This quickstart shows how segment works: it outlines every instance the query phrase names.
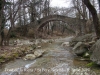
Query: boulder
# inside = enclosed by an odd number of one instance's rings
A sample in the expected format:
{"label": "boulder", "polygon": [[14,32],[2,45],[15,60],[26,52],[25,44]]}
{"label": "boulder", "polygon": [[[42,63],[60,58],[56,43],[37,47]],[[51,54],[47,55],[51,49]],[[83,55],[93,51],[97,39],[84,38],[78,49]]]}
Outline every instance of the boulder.
{"label": "boulder", "polygon": [[73,50],[76,55],[83,56],[83,55],[87,50],[87,49],[83,47],[79,47]]}
{"label": "boulder", "polygon": [[27,54],[24,58],[24,60],[33,60],[37,57],[33,54]]}
{"label": "boulder", "polygon": [[100,38],[90,49],[91,54],[90,59],[94,62],[95,62],[100,65]]}
{"label": "boulder", "polygon": [[82,42],[78,42],[73,48],[73,50],[77,49],[78,47],[82,45]]}
{"label": "boulder", "polygon": [[88,51],[86,47],[85,49],[85,44],[84,46],[83,42],[78,42],[73,48],[74,53],[77,55],[81,55],[81,56],[87,51]]}
{"label": "boulder", "polygon": [[80,55],[84,55],[84,53],[89,51],[91,47],[96,41],[97,40],[95,34],[87,34],[82,36],[76,37],[69,42],[71,43],[69,43],[72,48],[73,46],[73,50],[75,54]]}
{"label": "boulder", "polygon": [[79,42],[90,42],[94,36],[91,34],[87,34],[85,35],[73,38],[69,43],[71,47],[72,46],[73,47],[74,46]]}
{"label": "boulder", "polygon": [[65,42],[60,45],[63,47],[65,47],[69,46],[69,42]]}
{"label": "boulder", "polygon": [[43,50],[36,50],[34,53],[35,56],[38,57],[42,56],[44,52]]}

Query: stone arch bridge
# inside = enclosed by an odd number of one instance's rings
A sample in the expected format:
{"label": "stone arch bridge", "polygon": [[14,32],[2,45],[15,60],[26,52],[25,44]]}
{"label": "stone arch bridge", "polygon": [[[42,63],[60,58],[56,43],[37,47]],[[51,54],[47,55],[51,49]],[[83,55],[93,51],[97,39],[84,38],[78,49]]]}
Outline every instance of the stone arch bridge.
{"label": "stone arch bridge", "polygon": [[61,15],[50,15],[48,16],[47,16],[43,18],[42,18],[39,20],[38,21],[37,30],[36,28],[37,31],[41,30],[41,28],[45,26],[48,22],[53,21],[61,21],[65,22],[69,25],[82,25],[87,21],[85,21],[82,19],[74,18]]}

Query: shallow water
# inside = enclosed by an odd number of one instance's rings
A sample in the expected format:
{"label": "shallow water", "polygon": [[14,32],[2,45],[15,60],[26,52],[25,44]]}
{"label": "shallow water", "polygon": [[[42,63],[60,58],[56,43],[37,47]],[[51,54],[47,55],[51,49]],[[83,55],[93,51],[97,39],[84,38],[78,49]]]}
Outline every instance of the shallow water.
{"label": "shallow water", "polygon": [[[37,60],[28,61],[30,60],[26,61],[22,60],[23,59],[18,59],[14,61],[12,61],[8,63],[3,65],[1,69],[0,67],[0,71],[2,71],[0,73],[2,73],[2,75],[100,75],[100,71],[99,73],[98,69],[93,70],[89,68],[86,67],[86,64],[89,62],[85,61],[81,61],[74,59],[76,58],[75,54],[72,53],[74,52],[72,52],[70,47],[63,47],[60,45],[64,42],[68,42],[69,41],[71,37],[66,37],[68,38],[63,38],[55,39],[55,42],[53,43],[49,43],[49,45],[44,47],[43,49],[47,51],[46,52],[43,56],[43,57],[35,59]],[[11,70],[9,74],[6,74],[7,68],[8,70],[11,69],[16,69],[16,68],[20,69],[16,71],[20,71],[19,70],[22,72],[17,72],[17,73],[12,71]]]}

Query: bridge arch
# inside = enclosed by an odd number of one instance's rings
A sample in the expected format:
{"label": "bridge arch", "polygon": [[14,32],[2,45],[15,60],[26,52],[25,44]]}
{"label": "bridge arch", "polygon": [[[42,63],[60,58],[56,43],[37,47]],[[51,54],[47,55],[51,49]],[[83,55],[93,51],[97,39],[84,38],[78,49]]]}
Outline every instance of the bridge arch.
{"label": "bridge arch", "polygon": [[42,18],[38,21],[39,23],[37,29],[37,31],[41,30],[41,28],[45,26],[48,22],[53,21],[63,21],[69,24],[74,25],[72,24],[77,25],[85,24],[84,23],[83,19],[74,18],[61,15],[51,15],[47,16],[43,18]]}

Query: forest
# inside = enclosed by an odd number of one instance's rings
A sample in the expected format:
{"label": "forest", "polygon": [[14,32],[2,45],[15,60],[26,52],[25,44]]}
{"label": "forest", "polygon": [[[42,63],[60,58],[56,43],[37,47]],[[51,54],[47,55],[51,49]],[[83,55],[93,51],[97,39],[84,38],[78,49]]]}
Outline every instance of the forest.
{"label": "forest", "polygon": [[[66,7],[58,7],[60,6],[52,7],[50,3],[54,0],[0,0],[0,66],[3,66],[0,70],[0,75],[34,75],[32,74],[36,75],[55,75],[56,73],[55,71],[51,72],[52,67],[53,68],[57,70],[59,69],[57,68],[64,69],[68,69],[72,70],[72,72],[57,72],[57,75],[62,75],[59,73],[64,73],[64,75],[79,75],[82,73],[82,75],[100,75],[100,71],[99,73],[100,67],[100,17],[100,0],[69,0],[71,1],[66,0],[66,6],[68,2],[70,2],[70,6]],[[4,69],[6,69],[6,71],[10,71],[13,67],[12,68],[12,63],[13,65],[15,64],[14,68],[18,68],[22,66],[23,67],[22,65],[32,65],[24,72],[20,74],[17,70],[15,74],[15,71],[5,74]],[[81,69],[79,74],[76,68],[74,73],[72,66],[79,67],[86,69],[86,68],[90,69],[89,72],[85,72]],[[37,71],[36,68],[38,69],[45,68],[45,73],[43,70],[38,72],[31,72],[27,72],[28,69],[36,70]],[[50,66],[50,73],[46,72]],[[64,58],[62,61],[64,62],[59,62],[62,60],[59,58]],[[31,64],[29,63],[34,63],[35,61],[35,64]],[[67,67],[65,64],[69,65]],[[61,67],[61,65],[65,65],[64,66]],[[71,65],[71,61],[73,62]],[[10,64],[9,66],[6,64]],[[43,65],[46,64],[48,65]]]}
{"label": "forest", "polygon": [[[68,23],[61,21],[51,21],[45,24],[48,24],[40,29],[43,29],[45,33],[44,34],[50,35],[54,30],[57,31],[57,29],[61,31],[62,35],[64,33],[66,29],[70,31],[67,33],[71,33],[71,32],[76,34],[77,31],[79,35],[84,35],[86,33],[96,32],[97,37],[99,37],[100,36],[99,34],[100,30],[99,23],[99,5],[97,1],[92,1],[93,6],[89,1],[82,0],[84,1],[74,1],[72,0],[72,6],[70,8],[66,8],[50,7],[50,0],[41,0],[37,1],[33,0],[28,1],[26,0],[3,0],[3,1],[1,0],[0,9],[1,14],[0,19],[1,19],[0,28],[0,44],[3,45],[9,45],[9,42],[10,38],[22,36],[25,37],[30,37],[35,38],[35,30],[37,25],[39,25],[40,19],[50,15],[62,15],[74,18],[83,19],[84,23],[84,25],[77,25],[75,26],[74,24],[68,25]],[[40,36],[43,37],[43,36],[44,35]],[[73,28],[75,29],[70,29]],[[92,25],[93,24],[95,25]],[[94,30],[96,31],[93,31]]]}

